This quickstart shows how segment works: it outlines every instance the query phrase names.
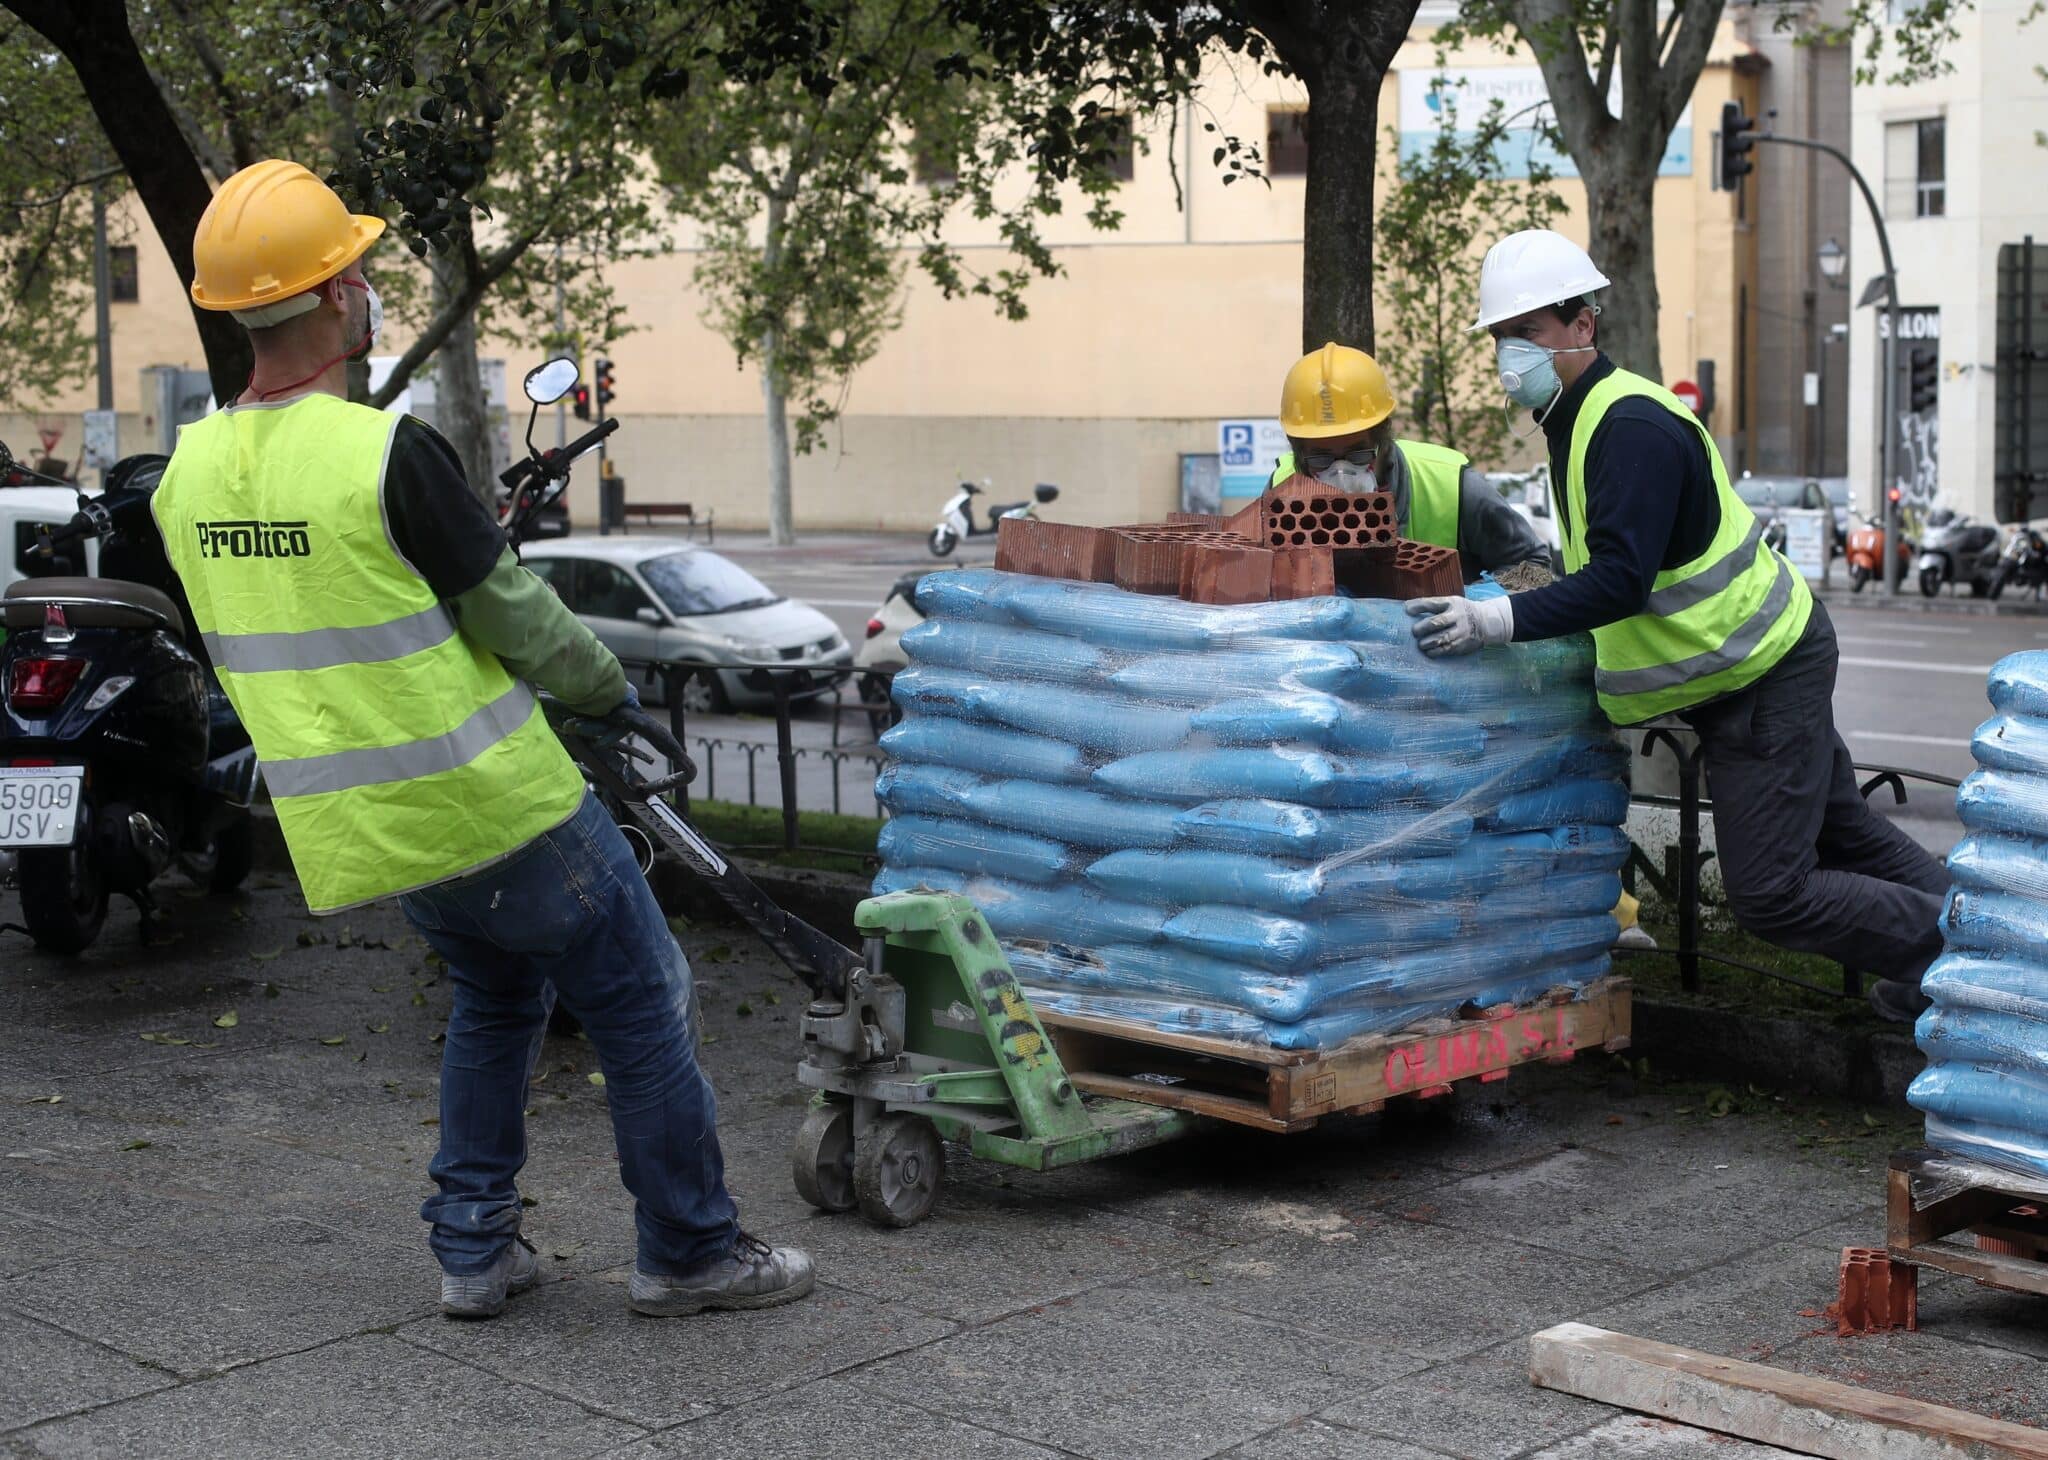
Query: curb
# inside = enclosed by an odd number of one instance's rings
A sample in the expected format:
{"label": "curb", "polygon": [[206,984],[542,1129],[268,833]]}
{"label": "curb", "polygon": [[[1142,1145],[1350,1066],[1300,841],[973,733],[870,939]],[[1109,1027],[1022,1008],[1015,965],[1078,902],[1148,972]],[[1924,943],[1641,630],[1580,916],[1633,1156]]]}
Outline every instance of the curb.
{"label": "curb", "polygon": [[1815,590],[1815,595],[1831,608],[1840,605],[1912,613],[1958,613],[1978,616],[2035,618],[2048,617],[2048,601],[2019,602],[2003,599],[1996,601],[1943,594],[1931,599],[1922,597],[1914,587],[1910,596],[1903,592],[1896,597],[1889,597],[1874,588],[1859,595],[1837,589]]}

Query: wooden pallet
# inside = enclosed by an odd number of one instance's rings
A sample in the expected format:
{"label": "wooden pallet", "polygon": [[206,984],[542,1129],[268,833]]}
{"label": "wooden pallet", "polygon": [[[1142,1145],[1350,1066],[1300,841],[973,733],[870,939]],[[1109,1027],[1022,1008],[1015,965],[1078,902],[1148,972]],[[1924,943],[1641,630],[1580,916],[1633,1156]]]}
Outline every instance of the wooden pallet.
{"label": "wooden pallet", "polygon": [[1075,1087],[1087,1093],[1162,1105],[1272,1131],[1304,1130],[1326,1115],[1377,1112],[1390,1098],[1446,1095],[1458,1081],[1497,1082],[1519,1063],[1568,1061],[1582,1050],[1620,1050],[1631,1042],[1631,984],[1625,977],[1608,976],[1587,987],[1579,1000],[1562,994],[1521,1006],[1502,1006],[1474,1018],[1434,1020],[1394,1034],[1364,1036],[1327,1051],[1291,1051],[1190,1032],[1169,1032],[1121,1021],[1038,1010]]}
{"label": "wooden pallet", "polygon": [[1915,1211],[1911,1181],[1936,1161],[1956,1165],[1959,1159],[1925,1148],[1894,1154],[1889,1162],[1887,1250],[1896,1259],[1958,1273],[1998,1287],[2048,1296],[2048,1202],[2021,1189],[2022,1178],[2005,1176],[1982,1163],[1964,1162],[1981,1181]]}

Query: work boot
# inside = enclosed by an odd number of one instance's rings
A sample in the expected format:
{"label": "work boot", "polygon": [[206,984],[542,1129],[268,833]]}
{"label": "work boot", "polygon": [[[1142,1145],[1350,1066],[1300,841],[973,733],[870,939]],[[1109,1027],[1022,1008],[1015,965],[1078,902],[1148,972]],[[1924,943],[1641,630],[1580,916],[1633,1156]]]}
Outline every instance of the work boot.
{"label": "work boot", "polygon": [[536,1251],[523,1236],[517,1234],[491,1266],[479,1273],[466,1275],[443,1274],[440,1306],[445,1316],[453,1318],[478,1319],[495,1317],[503,1311],[508,1296],[525,1290],[533,1285],[538,1275],[539,1265]]}
{"label": "work boot", "polygon": [[1918,983],[1892,979],[1881,979],[1868,986],[1866,996],[1872,1008],[1882,1018],[1893,1023],[1914,1024],[1922,1012],[1932,1005],[1932,1000],[1922,992]]}
{"label": "work boot", "polygon": [[741,1231],[728,1251],[681,1275],[651,1273],[636,1265],[630,1281],[629,1302],[633,1311],[648,1316],[687,1316],[710,1309],[739,1310],[763,1309],[795,1301],[810,1293],[814,1283],[813,1263],[807,1253],[795,1248],[775,1248]]}

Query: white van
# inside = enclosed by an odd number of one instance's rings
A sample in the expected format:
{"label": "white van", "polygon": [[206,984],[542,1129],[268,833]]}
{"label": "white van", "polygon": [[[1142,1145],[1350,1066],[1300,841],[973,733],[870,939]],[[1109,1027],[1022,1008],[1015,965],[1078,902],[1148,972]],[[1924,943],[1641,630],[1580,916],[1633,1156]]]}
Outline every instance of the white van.
{"label": "white van", "polygon": [[94,539],[68,544],[55,562],[34,556],[38,526],[67,523],[77,510],[77,494],[69,488],[31,486],[0,489],[0,590],[20,578],[59,575],[91,575],[96,573],[99,544]]}

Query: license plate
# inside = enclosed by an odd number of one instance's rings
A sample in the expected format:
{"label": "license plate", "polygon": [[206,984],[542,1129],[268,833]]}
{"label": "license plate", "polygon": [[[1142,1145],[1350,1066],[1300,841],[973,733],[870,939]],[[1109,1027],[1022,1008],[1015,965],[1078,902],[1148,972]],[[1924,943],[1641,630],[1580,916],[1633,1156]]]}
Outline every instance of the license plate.
{"label": "license plate", "polygon": [[83,768],[73,767],[0,767],[0,847],[70,846],[74,838],[78,810],[82,800]]}

